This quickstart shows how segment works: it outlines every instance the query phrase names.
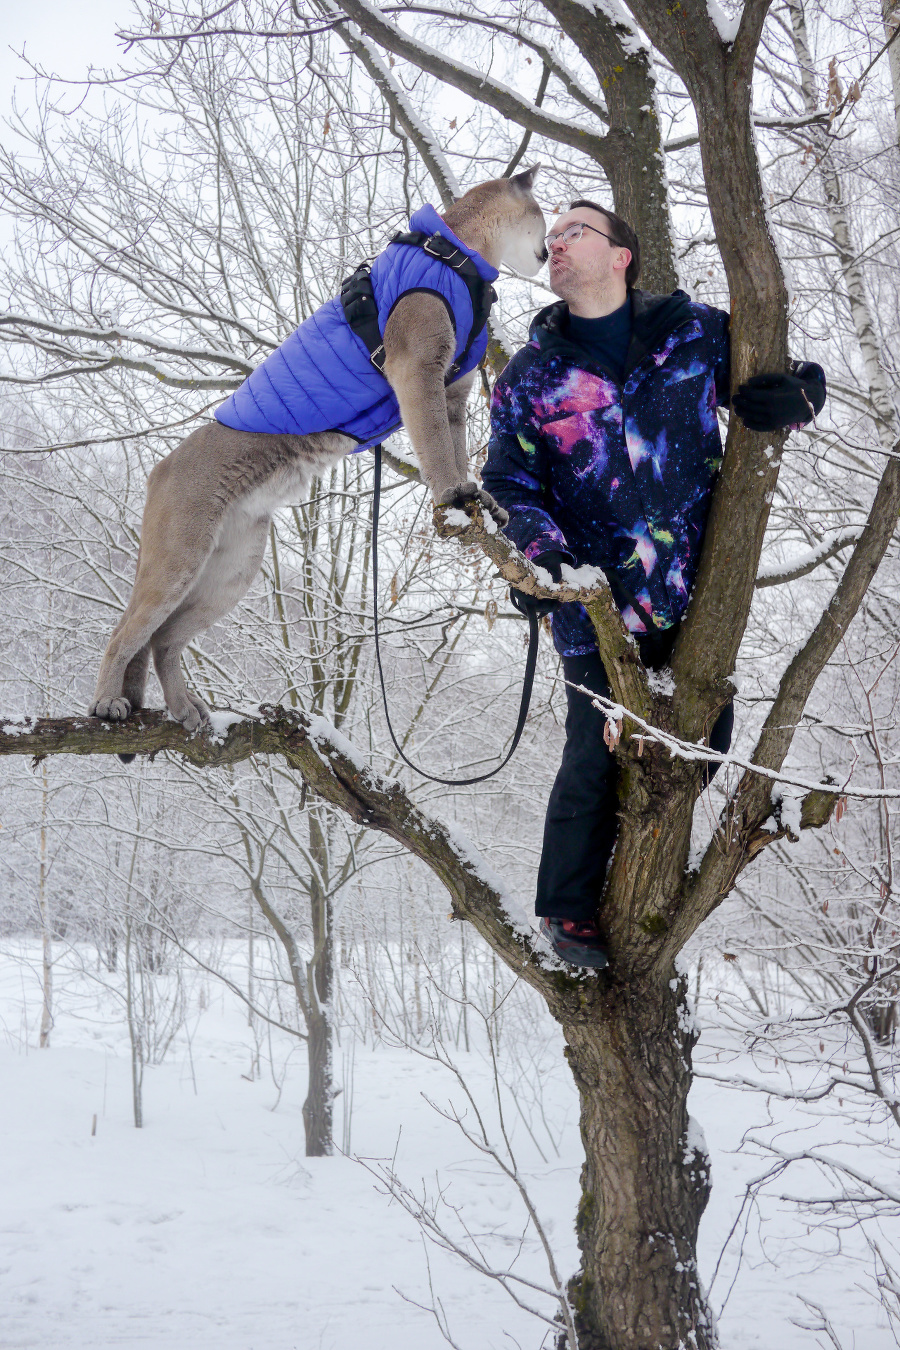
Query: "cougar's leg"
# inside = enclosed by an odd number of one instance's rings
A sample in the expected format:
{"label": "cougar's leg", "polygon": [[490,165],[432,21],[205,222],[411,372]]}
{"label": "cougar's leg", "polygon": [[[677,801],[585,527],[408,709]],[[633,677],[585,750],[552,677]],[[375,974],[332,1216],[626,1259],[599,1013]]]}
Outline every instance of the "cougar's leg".
{"label": "cougar's leg", "polygon": [[215,432],[201,440],[196,432],[150,472],[136,576],[131,599],[106,648],[90,713],[107,720],[124,720],[132,709],[125,678],[133,692],[138,692],[142,653],[155,633],[182,602],[212,552],[225,506],[207,483],[210,456],[205,442],[215,443]]}
{"label": "cougar's leg", "polygon": [[433,295],[413,292],[401,298],[390,317],[384,331],[385,373],[398,399],[402,419],[416,451],[424,477],[438,504],[463,506],[467,500],[478,500],[502,526],[509,518],[492,496],[468,478],[465,451],[464,403],[453,408],[457,431],[452,433],[444,376],[456,348],[453,327],[443,302]]}
{"label": "cougar's leg", "polygon": [[133,711],[143,707],[150,656],[150,650],[149,645],[144,645],[133,657],[126,668],[123,680],[123,696],[129,703]]}
{"label": "cougar's leg", "polygon": [[193,579],[186,564],[194,560],[199,571],[205,558],[187,559],[182,555],[178,561],[181,565],[176,575],[168,578],[169,585],[157,585],[139,573],[131,600],[122,619],[114,631],[103,658],[90,714],[106,720],[124,720],[130,713],[132,705],[125,687],[128,673],[134,674],[144,649],[149,647],[153,634],[177,607]]}
{"label": "cougar's leg", "polygon": [[451,434],[444,385],[444,375],[453,356],[455,341],[453,328],[445,304],[435,296],[424,293],[413,293],[400,299],[389,319],[384,332],[385,374],[397,397],[403,422],[417,455],[424,477],[436,500],[460,481],[456,461],[456,448]]}
{"label": "cougar's leg", "polygon": [[193,730],[209,717],[209,710],[203,700],[187,688],[181,665],[181,652],[192,639],[230,611],[247,590],[258,572],[265,551],[270,521],[270,516],[247,511],[238,503],[229,508],[222,520],[217,542],[192,586],[179,605],[153,636],[151,643],[154,663],[170,714],[188,730]]}
{"label": "cougar's leg", "polygon": [[475,377],[475,372],[470,372],[446,388],[446,402],[451,438],[454,444],[457,481],[465,482],[469,476],[466,430],[466,405]]}

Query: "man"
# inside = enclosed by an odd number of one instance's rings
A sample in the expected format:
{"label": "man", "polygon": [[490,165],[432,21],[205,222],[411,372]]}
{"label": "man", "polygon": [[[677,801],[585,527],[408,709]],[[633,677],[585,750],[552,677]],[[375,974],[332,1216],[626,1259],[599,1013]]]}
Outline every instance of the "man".
{"label": "man", "polygon": [[[625,221],[595,203],[579,199],[557,220],[548,236],[550,287],[560,299],[534,317],[528,344],[514,356],[496,384],[492,406],[492,434],[482,484],[510,514],[505,532],[528,557],[559,582],[561,563],[601,565],[628,629],[636,637],[645,666],[661,669],[670,657],[697,570],[708,511],[722,453],[716,408],[729,405],[729,316],[678,291],[661,297],[634,288],[640,269],[640,242]],[[608,963],[595,915],[615,841],[617,803],[613,757],[603,741],[605,718],[572,683],[609,697],[609,687],[588,615],[578,603],[555,605],[512,591],[518,609],[553,613],[553,636],[567,682],[566,746],[547,810],[536,907],[543,933],[559,956],[573,964],[601,968]],[[732,406],[748,428],[763,431],[807,423],[825,403],[825,376],[816,364],[792,362],[790,373],[755,377],[735,394]],[[729,704],[711,730],[710,745],[723,752],[730,744],[734,711]]]}

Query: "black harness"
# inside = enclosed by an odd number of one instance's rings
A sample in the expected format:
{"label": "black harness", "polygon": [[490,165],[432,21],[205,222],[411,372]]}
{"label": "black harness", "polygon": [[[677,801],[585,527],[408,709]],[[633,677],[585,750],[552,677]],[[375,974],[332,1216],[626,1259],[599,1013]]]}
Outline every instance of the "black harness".
{"label": "black harness", "polygon": [[[449,384],[458,376],[475,340],[486,326],[492,304],[497,298],[493,286],[481,276],[471,258],[440,234],[430,235],[417,231],[396,233],[389,243],[417,247],[453,268],[465,283],[472,306],[472,325],[462,352],[447,371],[444,382]],[[370,276],[371,263],[364,262],[341,284],[341,300],[345,317],[351,329],[363,342],[370,354],[370,361],[380,373],[384,373],[385,355],[378,319],[378,312]]]}
{"label": "black harness", "polygon": [[[382,445],[373,446],[375,458],[372,545],[373,610],[376,661],[386,721],[391,740],[402,761],[420,775],[432,781],[451,786],[471,785],[495,776],[509,762],[521,739],[528,713],[536,666],[539,632],[537,614],[529,612],[529,644],[518,718],[510,748],[500,764],[488,773],[463,779],[445,779],[422,770],[407,757],[394,731],[390,718],[381,656],[378,610],[378,531],[381,489]],[[491,284],[481,277],[471,259],[441,234],[427,235],[423,232],[396,233],[390,242],[419,247],[453,268],[467,285],[472,307],[472,325],[464,349],[445,374],[445,383],[450,384],[458,375],[475,340],[485,326],[496,294]],[[378,312],[370,276],[371,263],[362,263],[341,285],[341,299],[347,323],[368,349],[371,362],[380,373],[384,373],[385,353],[378,321]]]}

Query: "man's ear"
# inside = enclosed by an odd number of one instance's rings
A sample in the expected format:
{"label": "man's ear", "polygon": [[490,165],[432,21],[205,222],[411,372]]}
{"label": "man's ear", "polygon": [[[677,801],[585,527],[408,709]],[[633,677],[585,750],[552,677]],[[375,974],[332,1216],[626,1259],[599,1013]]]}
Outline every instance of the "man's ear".
{"label": "man's ear", "polygon": [[619,246],[619,252],[616,259],[613,264],[613,269],[626,271],[631,262],[632,258],[631,251],[623,246]]}
{"label": "man's ear", "polygon": [[531,192],[537,176],[541,168],[541,164],[537,164],[531,168],[513,176],[509,182],[523,191]]}

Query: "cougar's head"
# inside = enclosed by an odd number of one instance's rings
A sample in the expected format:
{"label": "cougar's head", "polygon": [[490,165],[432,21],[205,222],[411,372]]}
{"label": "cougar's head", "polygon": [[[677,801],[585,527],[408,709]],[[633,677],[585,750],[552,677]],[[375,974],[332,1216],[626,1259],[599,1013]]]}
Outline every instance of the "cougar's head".
{"label": "cougar's head", "polygon": [[534,167],[511,177],[492,180],[470,189],[446,211],[445,218],[450,226],[464,242],[476,248],[494,266],[504,263],[524,275],[533,276],[547,259],[547,251],[544,245],[546,226],[543,215],[532,193],[532,187],[540,166]]}
{"label": "cougar's head", "polygon": [[541,165],[536,165],[497,184],[503,188],[505,211],[501,211],[501,258],[504,263],[525,276],[534,276],[547,259],[548,253],[544,241],[546,226],[543,214],[531,192]]}

